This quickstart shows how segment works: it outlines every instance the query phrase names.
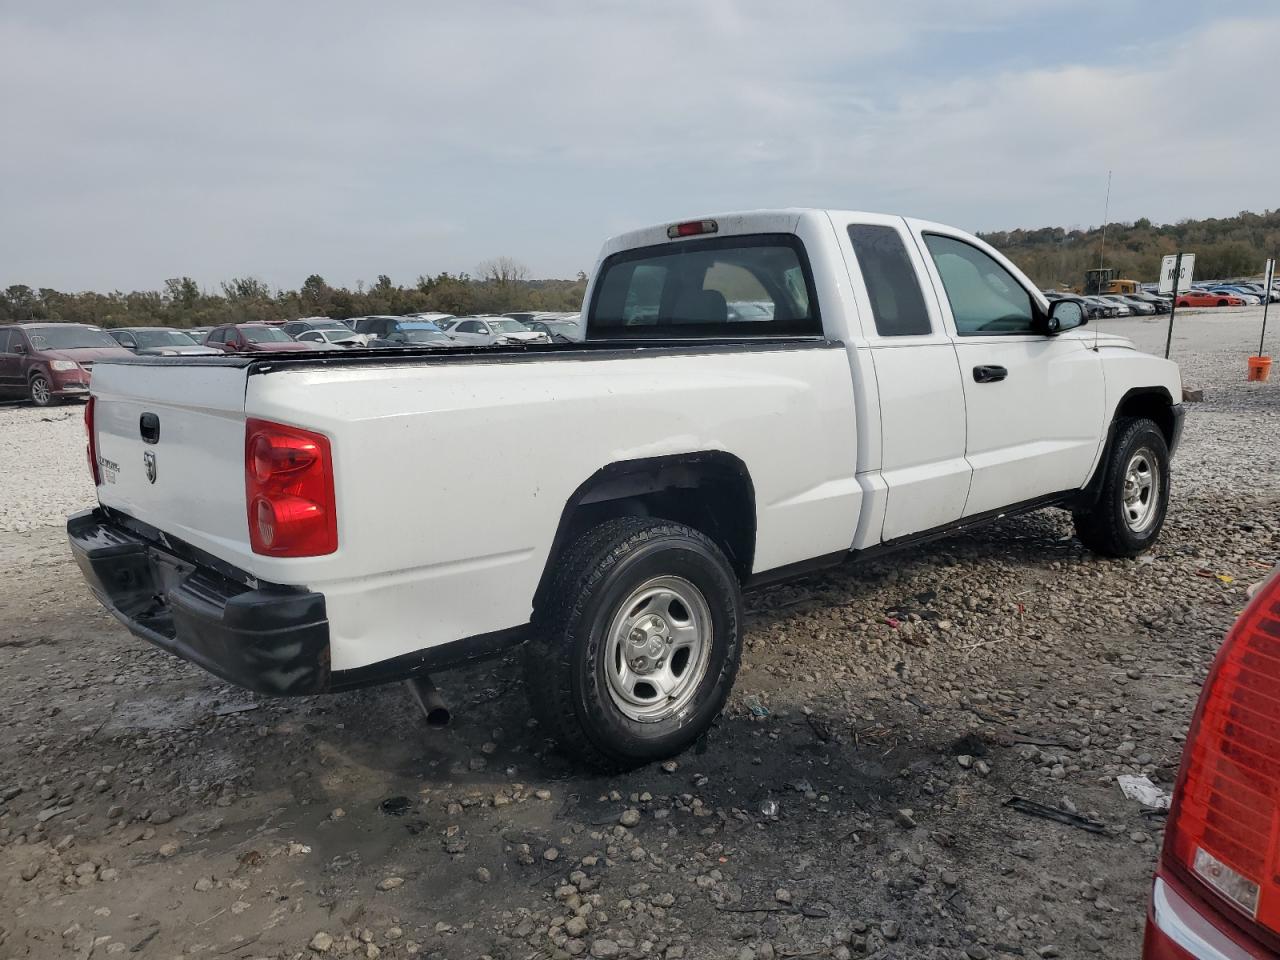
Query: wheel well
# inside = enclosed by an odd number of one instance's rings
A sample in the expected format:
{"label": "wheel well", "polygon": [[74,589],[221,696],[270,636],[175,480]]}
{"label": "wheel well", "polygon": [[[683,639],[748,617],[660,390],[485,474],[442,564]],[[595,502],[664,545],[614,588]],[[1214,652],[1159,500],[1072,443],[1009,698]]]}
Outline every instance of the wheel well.
{"label": "wheel well", "polygon": [[1115,417],[1143,417],[1151,419],[1158,425],[1167,444],[1172,448],[1175,438],[1176,423],[1172,407],[1173,401],[1168,391],[1162,387],[1134,389],[1125,394],[1117,407]]}
{"label": "wheel well", "polygon": [[619,462],[604,467],[577,488],[564,507],[534,600],[535,609],[540,606],[556,562],[566,547],[588,529],[619,516],[649,516],[686,524],[706,534],[722,549],[741,581],[745,581],[752,569],[756,530],[754,489],[747,468],[739,458],[720,450]]}

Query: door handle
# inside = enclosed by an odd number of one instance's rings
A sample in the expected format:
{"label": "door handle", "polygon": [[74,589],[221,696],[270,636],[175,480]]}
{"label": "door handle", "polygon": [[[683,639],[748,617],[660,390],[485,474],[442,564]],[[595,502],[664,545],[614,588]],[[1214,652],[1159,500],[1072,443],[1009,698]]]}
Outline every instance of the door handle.
{"label": "door handle", "polygon": [[152,444],[157,444],[160,436],[160,423],[158,415],[151,412],[143,412],[140,417],[139,424],[140,434],[145,443]]}
{"label": "door handle", "polygon": [[978,365],[973,368],[973,377],[976,383],[988,383],[1001,381],[1007,378],[1008,372],[1005,367],[997,365]]}

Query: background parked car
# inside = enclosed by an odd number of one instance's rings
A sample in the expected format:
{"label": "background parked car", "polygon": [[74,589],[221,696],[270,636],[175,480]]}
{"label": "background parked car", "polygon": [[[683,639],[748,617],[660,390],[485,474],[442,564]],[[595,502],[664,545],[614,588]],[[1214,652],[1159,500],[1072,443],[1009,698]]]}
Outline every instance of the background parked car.
{"label": "background parked car", "polygon": [[112,329],[107,332],[119,345],[138,355],[202,355],[217,354],[219,350],[200,344],[186,332],[171,328],[161,327],[126,327]]}
{"label": "background parked car", "polygon": [[1110,315],[1110,308],[1104,306],[1100,303],[1073,293],[1069,291],[1047,290],[1042,291],[1051,303],[1057,300],[1071,300],[1080,304],[1088,320],[1093,320],[1105,317]]}
{"label": "background parked car", "polygon": [[1258,958],[1278,956],[1273,949],[1280,931],[1280,853],[1275,844],[1275,798],[1280,795],[1280,768],[1276,764],[1276,733],[1280,724],[1280,574],[1278,567],[1258,590],[1227,635],[1205,681],[1185,742],[1181,768],[1172,799],[1148,914],[1143,954],[1144,960],[1180,960],[1184,958]]}
{"label": "background parked car", "polygon": [[1170,312],[1171,302],[1171,298],[1149,293],[1144,291],[1128,295],[1128,298],[1149,304],[1154,309],[1157,314],[1162,314]]}
{"label": "background parked car", "polygon": [[407,320],[419,320],[431,322],[443,329],[444,323],[455,318],[453,314],[437,312],[421,312],[414,314],[407,315],[402,319]]}
{"label": "background parked car", "polygon": [[340,330],[328,329],[307,330],[300,333],[293,338],[295,342],[316,345],[347,347],[361,347],[367,345],[370,339],[363,335],[357,334],[345,327]]}
{"label": "background parked car", "polygon": [[224,352],[300,352],[317,349],[340,349],[327,344],[322,345],[295,342],[281,327],[262,324],[236,324],[217,327],[212,330],[206,339],[206,344]]}
{"label": "background parked car", "polygon": [[563,315],[550,314],[537,316],[530,320],[524,322],[526,327],[533,331],[546,334],[549,339],[556,342],[581,342],[584,338],[580,315],[572,315],[568,317]]}
{"label": "background parked car", "polygon": [[1191,290],[1178,296],[1176,303],[1178,307],[1208,307],[1237,306],[1244,305],[1243,299],[1232,294],[1224,293],[1215,293],[1203,290]]}
{"label": "background parked car", "polygon": [[519,321],[503,316],[479,316],[463,318],[448,329],[447,333],[452,339],[467,345],[490,345],[508,343],[550,342],[549,334],[531,330]]}
{"label": "background parked car", "polygon": [[1155,310],[1147,304],[1130,300],[1127,296],[1120,294],[1100,294],[1099,297],[1122,308],[1120,316],[1131,315],[1153,315]]}
{"label": "background parked car", "polygon": [[398,329],[400,324],[405,321],[405,317],[386,315],[372,315],[352,319],[352,329],[357,333],[367,335],[370,339],[377,338],[385,338]]}
{"label": "background parked car", "polygon": [[1113,318],[1120,315],[1120,310],[1118,305],[1097,296],[1090,295],[1081,297],[1087,304],[1093,305],[1096,311],[1095,317]]}
{"label": "background parked car", "polygon": [[398,324],[396,329],[384,338],[376,338],[370,341],[369,347],[435,347],[446,348],[454,345],[454,341],[434,323],[429,321],[403,321]]}
{"label": "background parked car", "polygon": [[1257,305],[1261,303],[1261,297],[1245,288],[1237,285],[1231,285],[1223,286],[1221,285],[1210,288],[1207,292],[1211,294],[1221,294],[1238,297],[1244,305]]}
{"label": "background parked car", "polygon": [[351,328],[339,321],[326,319],[321,320],[302,319],[285,322],[281,328],[291,337],[301,342],[317,342],[338,344],[342,346],[363,345],[371,338],[367,335],[355,333]]}
{"label": "background parked car", "polygon": [[212,326],[198,326],[187,328],[186,332],[199,344],[203,343],[208,334],[213,328]]}
{"label": "background parked car", "polygon": [[30,323],[0,327],[0,395],[6,398],[27,397],[37,406],[47,406],[58,400],[87,395],[92,364],[97,360],[132,356],[101,328],[87,325],[58,323]]}

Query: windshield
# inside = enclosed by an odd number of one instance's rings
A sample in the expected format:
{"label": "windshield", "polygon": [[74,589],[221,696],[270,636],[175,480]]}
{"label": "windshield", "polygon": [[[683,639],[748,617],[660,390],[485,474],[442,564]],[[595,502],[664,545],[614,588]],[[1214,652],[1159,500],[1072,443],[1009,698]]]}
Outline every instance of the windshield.
{"label": "windshield", "polygon": [[195,340],[185,333],[174,330],[141,330],[139,331],[129,331],[133,336],[139,347],[144,348],[171,347],[184,347],[197,345]]}
{"label": "windshield", "polygon": [[275,342],[290,342],[291,338],[280,328],[263,326],[259,327],[245,326],[240,329],[245,340],[252,343]]}
{"label": "windshield", "polygon": [[106,347],[120,349],[120,345],[105,332],[97,328],[75,325],[69,325],[65,327],[52,327],[28,328],[27,333],[33,348],[37,350],[56,350],[102,348]]}
{"label": "windshield", "polygon": [[492,330],[505,333],[511,333],[530,332],[529,328],[523,323],[519,321],[511,319],[486,321]]}

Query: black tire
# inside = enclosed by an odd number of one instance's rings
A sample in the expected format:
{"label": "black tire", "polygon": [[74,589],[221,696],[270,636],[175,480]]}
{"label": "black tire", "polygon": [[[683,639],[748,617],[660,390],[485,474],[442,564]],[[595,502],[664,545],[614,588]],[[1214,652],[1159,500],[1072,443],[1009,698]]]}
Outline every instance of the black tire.
{"label": "black tire", "polygon": [[1225,299],[1219,299],[1216,306],[1223,307],[1228,306],[1228,301]]}
{"label": "black tire", "polygon": [[[1167,512],[1170,485],[1169,452],[1164,436],[1154,421],[1146,418],[1126,418],[1117,421],[1115,436],[1106,463],[1102,465],[1103,475],[1099,497],[1091,508],[1073,512],[1075,530],[1082,543],[1092,551],[1109,557],[1132,558],[1150,548],[1158,537]],[[1156,476],[1150,479],[1150,490],[1157,498],[1149,511],[1139,496],[1134,507],[1141,515],[1141,523],[1135,524],[1130,505],[1126,504],[1126,480],[1131,464],[1143,452],[1149,465],[1148,478],[1153,466]],[[1142,474],[1140,467],[1135,474],[1140,478]]]}
{"label": "black tire", "polygon": [[32,404],[38,407],[47,407],[53,405],[52,388],[47,378],[42,373],[36,373],[29,379],[29,396]]}
{"label": "black tire", "polygon": [[[626,517],[608,521],[588,531],[567,549],[558,562],[541,610],[535,612],[533,637],[524,647],[525,678],[531,706],[543,729],[566,754],[603,770],[628,769],[670,757],[692,745],[709,727],[722,710],[736,677],[741,655],[742,599],[737,577],[721,550],[702,532],[680,523],[650,518]],[[691,692],[679,712],[663,719],[640,721],[625,714],[616,703],[605,672],[609,632],[638,588],[658,577],[676,577],[694,586],[705,601],[712,629],[705,669],[699,678],[689,680]]]}

